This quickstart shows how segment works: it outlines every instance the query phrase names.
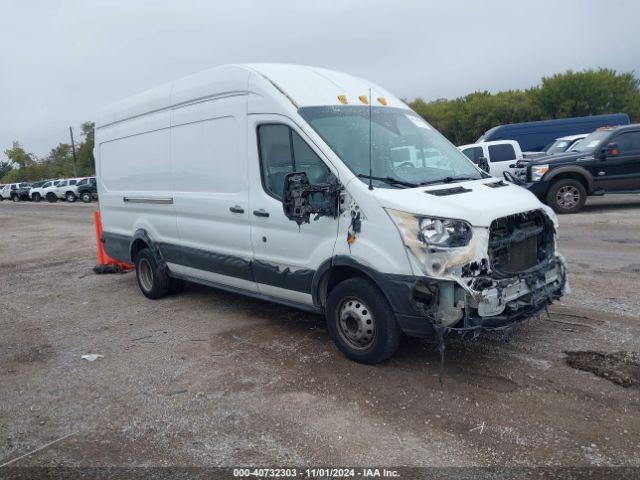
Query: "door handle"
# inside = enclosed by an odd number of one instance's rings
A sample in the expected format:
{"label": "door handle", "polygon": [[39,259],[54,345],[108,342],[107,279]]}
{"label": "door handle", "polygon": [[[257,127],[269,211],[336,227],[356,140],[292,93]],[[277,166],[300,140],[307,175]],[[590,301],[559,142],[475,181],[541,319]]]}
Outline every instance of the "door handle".
{"label": "door handle", "polygon": [[269,213],[264,210],[265,209],[261,209],[259,210],[255,210],[254,209],[253,214],[260,217],[269,217]]}
{"label": "door handle", "polygon": [[244,213],[244,210],[241,206],[237,205],[236,206],[230,207],[229,210],[233,213]]}

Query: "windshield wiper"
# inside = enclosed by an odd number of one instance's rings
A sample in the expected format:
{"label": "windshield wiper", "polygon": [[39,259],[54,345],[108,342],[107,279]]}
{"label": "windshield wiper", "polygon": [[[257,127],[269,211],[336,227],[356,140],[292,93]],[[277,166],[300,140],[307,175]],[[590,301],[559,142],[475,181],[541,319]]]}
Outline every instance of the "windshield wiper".
{"label": "windshield wiper", "polygon": [[423,182],[420,183],[420,186],[422,186],[440,183],[452,183],[460,181],[471,180],[475,180],[479,179],[474,177],[468,176],[449,176],[441,179]]}
{"label": "windshield wiper", "polygon": [[398,179],[391,177],[383,177],[373,176],[362,174],[358,174],[358,177],[368,179],[381,181],[391,185],[400,185],[408,187],[418,187],[419,185],[414,183],[408,182]]}

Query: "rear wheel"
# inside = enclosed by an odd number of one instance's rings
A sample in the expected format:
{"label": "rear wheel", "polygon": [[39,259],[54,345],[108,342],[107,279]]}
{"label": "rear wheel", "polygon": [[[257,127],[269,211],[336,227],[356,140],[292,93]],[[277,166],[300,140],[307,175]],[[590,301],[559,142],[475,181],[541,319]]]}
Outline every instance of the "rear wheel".
{"label": "rear wheel", "polygon": [[548,205],[552,207],[557,213],[575,213],[581,210],[586,202],[587,193],[585,187],[580,181],[573,179],[560,179],[553,184],[549,190],[546,200]]}
{"label": "rear wheel", "polygon": [[14,202],[18,202],[19,200],[19,196],[16,194],[12,194],[11,196],[11,200]]}
{"label": "rear wheel", "polygon": [[383,294],[372,282],[361,278],[351,278],[340,283],[332,289],[327,300],[326,316],[328,330],[337,346],[347,357],[360,363],[371,364],[379,363],[389,358],[396,352],[402,337],[402,332],[396,321],[395,315]]}
{"label": "rear wheel", "polygon": [[82,192],[80,196],[82,202],[86,203],[90,203],[92,200],[92,196],[90,192]]}
{"label": "rear wheel", "polygon": [[46,195],[47,202],[53,203],[57,202],[58,198],[54,193],[51,192]]}
{"label": "rear wheel", "polygon": [[166,296],[169,291],[170,283],[170,279],[165,271],[159,265],[152,252],[149,248],[144,248],[138,252],[135,259],[136,275],[140,289],[145,296],[151,299],[158,299]]}
{"label": "rear wheel", "polygon": [[65,197],[65,198],[67,202],[72,203],[76,201],[77,200],[77,196],[72,192],[66,192]]}
{"label": "rear wheel", "polygon": [[39,202],[43,199],[42,198],[40,193],[34,193],[32,196],[32,200],[36,202]]}

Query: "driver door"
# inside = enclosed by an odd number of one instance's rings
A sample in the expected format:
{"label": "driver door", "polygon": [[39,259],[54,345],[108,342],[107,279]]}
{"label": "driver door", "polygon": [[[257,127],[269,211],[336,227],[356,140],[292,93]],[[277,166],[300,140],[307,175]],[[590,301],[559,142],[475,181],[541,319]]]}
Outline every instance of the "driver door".
{"label": "driver door", "polygon": [[294,123],[285,117],[277,115],[250,115],[248,125],[250,194],[249,199],[249,212],[251,220],[251,237],[253,252],[253,273],[259,292],[264,295],[297,304],[313,306],[311,287],[313,276],[319,265],[332,256],[337,236],[338,220],[326,216],[299,226],[284,215],[282,201],[285,175],[294,171],[306,172],[311,184],[325,183],[331,171],[321,152]]}

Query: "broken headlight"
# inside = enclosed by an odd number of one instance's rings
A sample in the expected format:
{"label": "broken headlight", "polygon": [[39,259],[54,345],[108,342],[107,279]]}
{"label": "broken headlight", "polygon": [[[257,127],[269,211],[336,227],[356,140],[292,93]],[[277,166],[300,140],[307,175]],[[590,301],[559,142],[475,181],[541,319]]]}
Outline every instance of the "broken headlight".
{"label": "broken headlight", "polygon": [[429,247],[438,249],[447,248],[463,247],[469,244],[472,235],[471,226],[466,222],[461,220],[414,215],[409,213],[390,209],[386,210],[396,225],[406,246],[411,247],[417,241]]}

